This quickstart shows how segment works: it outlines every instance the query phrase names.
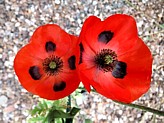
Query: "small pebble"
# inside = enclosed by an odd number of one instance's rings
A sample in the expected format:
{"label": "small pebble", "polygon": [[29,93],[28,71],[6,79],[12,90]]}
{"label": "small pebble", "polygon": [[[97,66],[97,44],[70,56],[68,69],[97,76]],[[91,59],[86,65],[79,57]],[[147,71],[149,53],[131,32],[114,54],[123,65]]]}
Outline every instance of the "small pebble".
{"label": "small pebble", "polygon": [[8,105],[6,104],[8,100],[8,99],[5,95],[1,95],[0,98],[0,105],[4,106]]}

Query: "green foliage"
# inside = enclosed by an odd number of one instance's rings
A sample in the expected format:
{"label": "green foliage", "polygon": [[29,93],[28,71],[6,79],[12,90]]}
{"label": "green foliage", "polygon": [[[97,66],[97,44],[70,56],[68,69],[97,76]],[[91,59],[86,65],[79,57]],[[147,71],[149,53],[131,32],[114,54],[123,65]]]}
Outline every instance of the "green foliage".
{"label": "green foliage", "polygon": [[41,103],[40,101],[36,107],[35,105],[35,108],[29,113],[33,116],[37,115],[38,117],[38,115],[43,116],[46,114],[46,110],[50,109],[49,108],[48,105],[44,99]]}
{"label": "green foliage", "polygon": [[56,118],[74,118],[74,116],[78,113],[80,109],[78,108],[73,107],[69,113],[67,113],[61,110],[52,109],[48,114],[47,117],[48,122],[50,123],[54,121],[55,121]]}
{"label": "green foliage", "polygon": [[81,110],[79,108],[73,107],[70,112],[70,115],[74,116]]}
{"label": "green foliage", "polygon": [[68,98],[63,98],[65,99],[62,99],[54,101],[50,101],[42,99],[30,112],[30,117],[32,118],[29,118],[28,123],[63,123],[65,122],[65,118],[74,118],[74,116],[78,113],[80,109],[78,108],[74,108],[76,107],[71,108],[70,112],[65,112],[67,108],[67,102]]}
{"label": "green foliage", "polygon": [[92,120],[88,119],[85,119],[85,123],[93,123]]}

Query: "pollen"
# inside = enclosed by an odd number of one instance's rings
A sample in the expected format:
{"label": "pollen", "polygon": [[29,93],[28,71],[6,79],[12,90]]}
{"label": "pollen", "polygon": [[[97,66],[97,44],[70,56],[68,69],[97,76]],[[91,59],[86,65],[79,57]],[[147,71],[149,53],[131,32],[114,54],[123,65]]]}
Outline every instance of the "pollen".
{"label": "pollen", "polygon": [[56,63],[53,61],[49,63],[49,68],[51,69],[55,69],[56,67]]}
{"label": "pollen", "polygon": [[49,56],[48,58],[44,59],[42,65],[43,65],[43,69],[48,76],[51,76],[56,75],[60,72],[62,72],[63,64],[63,62],[61,58],[57,56],[53,55]]}

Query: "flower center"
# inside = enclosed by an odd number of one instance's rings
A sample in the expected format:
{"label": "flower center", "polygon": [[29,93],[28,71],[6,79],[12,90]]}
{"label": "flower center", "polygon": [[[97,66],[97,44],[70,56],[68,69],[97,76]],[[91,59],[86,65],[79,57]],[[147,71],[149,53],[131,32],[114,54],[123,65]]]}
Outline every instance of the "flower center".
{"label": "flower center", "polygon": [[56,75],[60,72],[62,71],[63,63],[63,62],[60,57],[52,55],[51,56],[43,60],[42,66],[43,64],[43,69],[47,75],[52,76],[52,75]]}
{"label": "flower center", "polygon": [[106,64],[111,64],[113,61],[113,57],[109,55],[106,55],[104,60]]}
{"label": "flower center", "polygon": [[117,56],[115,52],[109,49],[102,49],[101,51],[96,54],[94,61],[97,66],[99,69],[104,71],[105,72],[109,72],[110,70],[110,73],[113,69],[115,64],[114,63],[116,60],[117,62]]}
{"label": "flower center", "polygon": [[56,67],[56,63],[53,61],[52,60],[49,64],[49,68],[51,69],[55,69]]}

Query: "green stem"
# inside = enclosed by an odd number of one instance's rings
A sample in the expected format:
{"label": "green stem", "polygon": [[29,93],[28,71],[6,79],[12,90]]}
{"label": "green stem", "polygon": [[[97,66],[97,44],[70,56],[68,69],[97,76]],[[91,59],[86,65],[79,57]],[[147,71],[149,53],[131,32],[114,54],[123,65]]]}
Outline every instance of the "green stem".
{"label": "green stem", "polygon": [[70,112],[71,108],[71,96],[69,94],[68,99],[66,112]]}
{"label": "green stem", "polygon": [[[164,111],[162,111],[151,108],[148,107],[135,104],[130,103],[132,104],[121,103],[123,102],[114,101],[114,102],[127,106],[134,108],[143,110],[149,112],[150,112],[157,115],[162,116],[164,116]],[[96,92],[93,88],[91,91],[96,93]],[[82,87],[78,88],[81,89],[85,89]]]}
{"label": "green stem", "polygon": [[114,102],[127,106],[134,108],[140,109],[145,111],[150,112],[157,115],[164,116],[164,111],[160,111],[155,109],[144,106],[139,105],[135,104],[130,103],[132,104],[121,103],[123,102],[114,101]]}
{"label": "green stem", "polygon": [[[71,108],[71,96],[69,94],[68,99],[66,112],[70,112]],[[66,123],[72,123],[73,121],[73,119],[71,118],[66,118]]]}

